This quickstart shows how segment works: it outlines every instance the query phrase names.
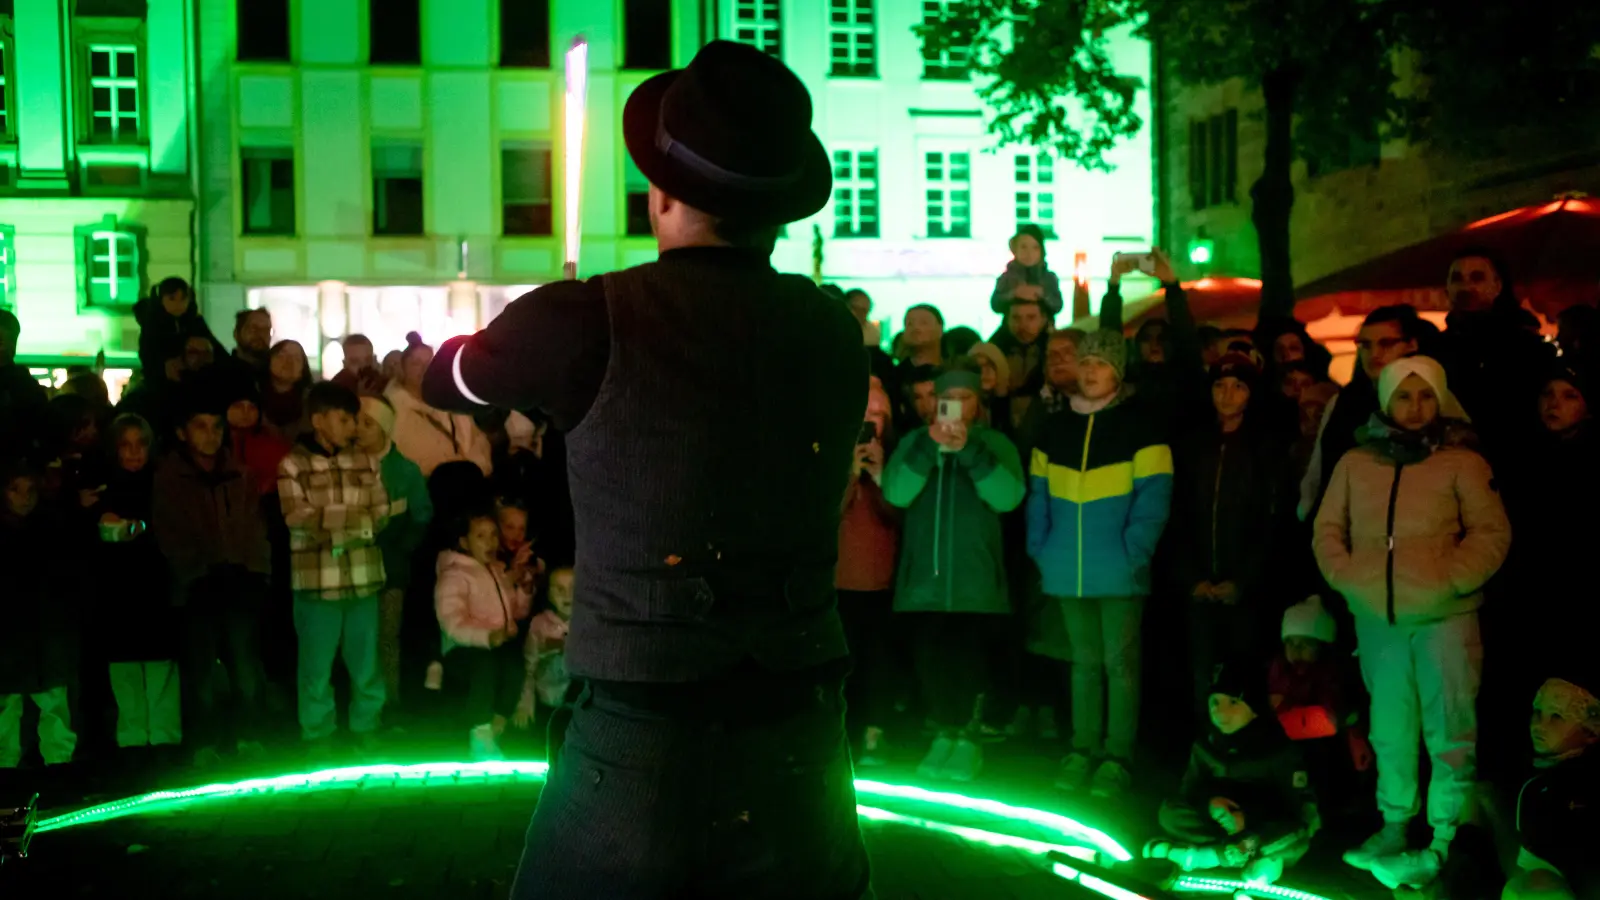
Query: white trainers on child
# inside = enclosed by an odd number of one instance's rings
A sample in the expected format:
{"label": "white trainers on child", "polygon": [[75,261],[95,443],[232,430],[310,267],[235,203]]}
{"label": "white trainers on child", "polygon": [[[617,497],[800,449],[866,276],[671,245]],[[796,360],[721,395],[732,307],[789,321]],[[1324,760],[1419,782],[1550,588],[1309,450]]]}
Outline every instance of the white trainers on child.
{"label": "white trainers on child", "polygon": [[1346,852],[1343,856],[1344,861],[1353,867],[1370,871],[1375,861],[1381,857],[1393,856],[1406,850],[1408,845],[1406,834],[1407,822],[1390,822],[1385,824],[1381,830],[1370,837],[1361,845]]}
{"label": "white trainers on child", "polygon": [[918,777],[931,780],[944,777],[944,769],[955,749],[955,741],[948,735],[940,734],[932,743],[929,751],[917,768]]}
{"label": "white trainers on child", "polygon": [[474,727],[470,732],[470,756],[472,762],[501,761],[505,758],[496,740],[492,724],[485,724]]}
{"label": "white trainers on child", "polygon": [[1380,882],[1393,891],[1400,888],[1422,888],[1434,882],[1439,876],[1443,862],[1441,855],[1433,849],[1403,850],[1395,854],[1379,857],[1371,863],[1370,871]]}

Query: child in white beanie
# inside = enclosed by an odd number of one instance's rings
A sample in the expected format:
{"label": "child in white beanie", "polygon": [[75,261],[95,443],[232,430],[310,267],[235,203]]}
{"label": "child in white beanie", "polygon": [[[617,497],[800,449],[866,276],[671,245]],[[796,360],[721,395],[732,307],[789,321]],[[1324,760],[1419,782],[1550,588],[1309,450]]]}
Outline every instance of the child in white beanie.
{"label": "child in white beanie", "polygon": [[1269,700],[1286,734],[1301,745],[1316,779],[1333,794],[1346,794],[1336,788],[1373,769],[1374,753],[1367,736],[1366,722],[1360,711],[1363,705],[1350,695],[1348,686],[1356,683],[1348,657],[1334,647],[1337,631],[1336,621],[1324,607],[1320,596],[1315,595],[1286,609],[1282,622],[1282,651],[1271,663],[1268,675]]}

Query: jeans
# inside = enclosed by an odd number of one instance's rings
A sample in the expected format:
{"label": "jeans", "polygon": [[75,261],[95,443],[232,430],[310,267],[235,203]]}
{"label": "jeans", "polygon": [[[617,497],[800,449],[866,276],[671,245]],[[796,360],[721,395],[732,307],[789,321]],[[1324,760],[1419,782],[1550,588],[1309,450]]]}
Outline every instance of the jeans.
{"label": "jeans", "polygon": [[[189,735],[195,747],[217,747],[241,740],[253,740],[260,730],[265,679],[258,638],[267,588],[266,579],[243,572],[218,572],[201,579],[190,588],[182,614],[184,625],[181,684]],[[224,666],[234,695],[225,709],[218,696],[215,668],[220,660]]]}
{"label": "jeans", "polygon": [[1426,811],[1436,840],[1451,842],[1474,782],[1477,729],[1476,702],[1483,660],[1477,613],[1469,613],[1426,624],[1390,625],[1385,621],[1364,617],[1355,621],[1362,675],[1372,700],[1370,739],[1378,761],[1378,806],[1386,822],[1407,822],[1419,812],[1419,737],[1426,746],[1433,764]]}
{"label": "jeans", "polygon": [[1140,711],[1141,629],[1144,597],[1126,598],[1059,598],[1071,646],[1073,750],[1091,756],[1107,755],[1124,762],[1132,757]]}
{"label": "jeans", "polygon": [[71,763],[77,740],[76,734],[71,730],[68,688],[63,686],[28,695],[18,694],[0,695],[0,769],[17,767],[21,760],[21,725],[25,699],[30,697],[39,709],[38,734],[41,754],[46,765]]}
{"label": "jeans", "polygon": [[1003,615],[964,613],[906,613],[901,615],[911,627],[914,665],[923,703],[929,716],[941,728],[951,730],[964,729],[979,722],[978,701],[990,690],[990,655],[996,633],[1007,624],[1009,617]]}
{"label": "jeans", "polygon": [[299,642],[298,685],[298,711],[303,739],[317,740],[329,737],[336,731],[336,705],[331,679],[335,655],[341,655],[351,681],[349,729],[358,735],[378,730],[385,698],[383,679],[378,660],[379,604],[377,596],[337,601],[297,597],[294,602],[294,623]]}
{"label": "jeans", "polygon": [[[871,896],[868,862],[857,821],[851,766],[843,726],[842,679],[780,681],[755,674],[713,691],[702,685],[617,686],[584,682],[571,709],[559,711],[552,724],[553,766],[527,834],[527,842],[511,895],[514,900],[651,900],[683,897],[791,900],[869,900]],[[668,695],[683,702],[656,703]]]}
{"label": "jeans", "polygon": [[182,736],[181,697],[179,666],[171,661],[109,663],[110,686],[117,705],[116,738],[118,747],[132,747],[181,743]]}

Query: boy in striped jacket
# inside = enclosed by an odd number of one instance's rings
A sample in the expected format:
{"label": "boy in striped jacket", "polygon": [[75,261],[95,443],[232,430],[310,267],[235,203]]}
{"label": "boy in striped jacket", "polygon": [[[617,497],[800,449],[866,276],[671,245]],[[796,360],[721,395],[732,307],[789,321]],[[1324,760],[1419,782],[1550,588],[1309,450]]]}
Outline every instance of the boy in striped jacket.
{"label": "boy in striped jacket", "polygon": [[351,679],[349,726],[365,750],[372,748],[386,694],[378,659],[379,600],[385,581],[383,558],[375,538],[393,511],[381,478],[378,459],[353,447],[360,400],[348,388],[327,381],[311,387],[306,404],[312,427],[279,466],[279,492],[290,539],[294,622],[299,643],[298,710],[303,739],[323,749],[336,729],[335,701],[331,681],[334,654],[341,654]]}

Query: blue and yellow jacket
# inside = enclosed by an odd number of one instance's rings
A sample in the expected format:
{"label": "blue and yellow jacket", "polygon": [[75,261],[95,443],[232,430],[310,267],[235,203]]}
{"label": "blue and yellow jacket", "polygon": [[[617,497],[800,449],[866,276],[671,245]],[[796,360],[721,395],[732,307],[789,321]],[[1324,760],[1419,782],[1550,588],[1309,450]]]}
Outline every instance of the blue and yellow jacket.
{"label": "blue and yellow jacket", "polygon": [[1148,595],[1151,587],[1150,562],[1169,515],[1173,477],[1172,454],[1163,437],[1164,422],[1131,394],[1095,413],[1084,416],[1068,408],[1047,418],[1032,454],[1027,502],[1028,552],[1040,567],[1045,594],[1060,597],[1128,597]]}

